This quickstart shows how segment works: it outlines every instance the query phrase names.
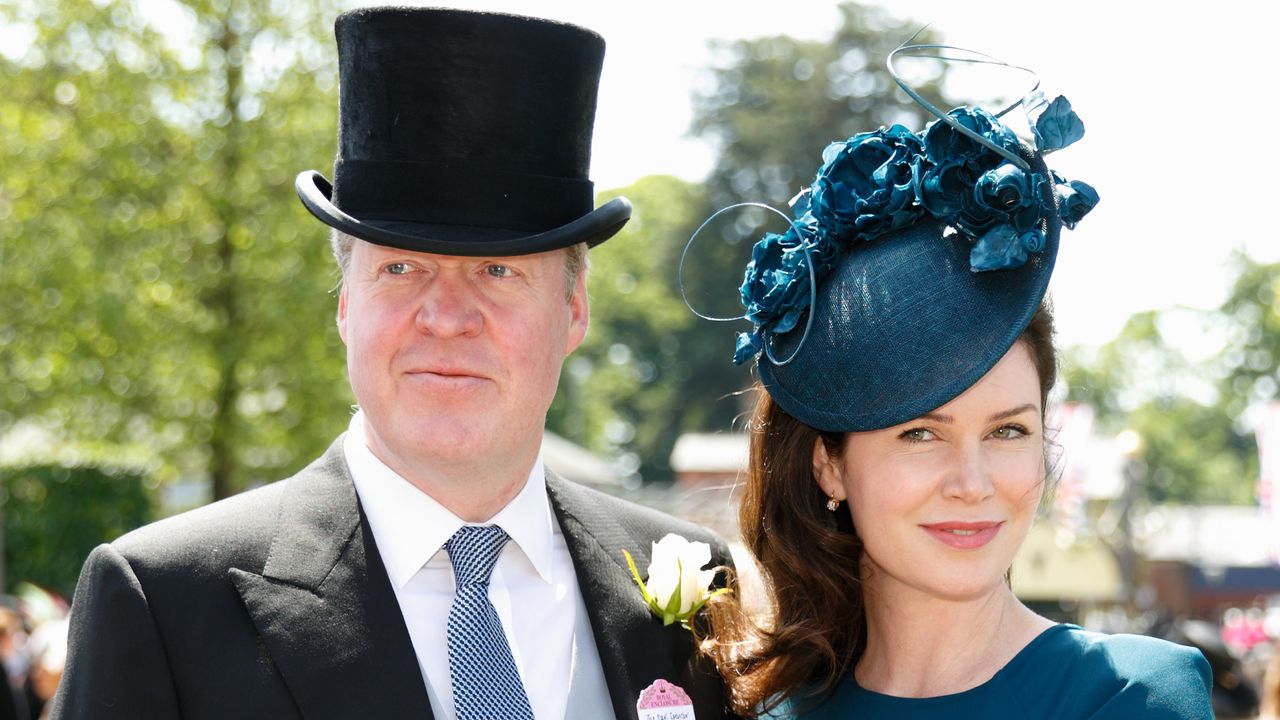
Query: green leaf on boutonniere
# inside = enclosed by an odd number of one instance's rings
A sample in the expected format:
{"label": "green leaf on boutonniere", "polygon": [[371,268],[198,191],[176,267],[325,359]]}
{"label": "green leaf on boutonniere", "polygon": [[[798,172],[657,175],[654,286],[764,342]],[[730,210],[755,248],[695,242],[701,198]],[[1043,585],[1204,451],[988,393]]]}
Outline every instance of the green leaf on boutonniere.
{"label": "green leaf on boutonniere", "polygon": [[668,534],[659,543],[654,543],[647,581],[642,578],[631,554],[626,550],[622,550],[634,580],[647,606],[667,626],[678,622],[688,630],[689,621],[711,598],[728,590],[709,591],[716,571],[700,569],[711,562],[710,547],[705,543],[690,542],[678,535]]}

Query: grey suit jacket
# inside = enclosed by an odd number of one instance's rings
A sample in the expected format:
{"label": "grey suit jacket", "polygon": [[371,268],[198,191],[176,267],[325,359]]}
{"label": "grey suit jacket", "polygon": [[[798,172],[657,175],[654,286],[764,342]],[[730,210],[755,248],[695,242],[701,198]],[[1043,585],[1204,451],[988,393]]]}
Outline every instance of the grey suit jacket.
{"label": "grey suit jacket", "polygon": [[[431,718],[423,677],[391,585],[357,499],[338,439],[322,457],[289,479],[144,527],[95,550],[85,563],[73,600],[68,664],[54,703],[54,718]],[[548,493],[573,560],[616,717],[634,719],[636,698],[654,679],[663,678],[689,691],[700,720],[724,716],[723,685],[711,666],[697,656],[689,633],[676,625],[665,627],[647,611],[626,566],[621,550],[630,550],[640,567],[647,566],[651,544],[669,531],[712,544],[714,563],[731,564],[726,545],[706,530],[547,474]]]}

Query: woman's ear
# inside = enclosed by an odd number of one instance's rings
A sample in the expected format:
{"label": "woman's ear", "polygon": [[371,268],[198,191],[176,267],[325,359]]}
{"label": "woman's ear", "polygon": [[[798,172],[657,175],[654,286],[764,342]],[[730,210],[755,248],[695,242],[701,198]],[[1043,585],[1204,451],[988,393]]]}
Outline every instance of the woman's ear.
{"label": "woman's ear", "polygon": [[823,494],[840,502],[846,499],[842,473],[839,464],[839,459],[831,456],[822,437],[815,438],[812,457],[812,467],[813,475]]}

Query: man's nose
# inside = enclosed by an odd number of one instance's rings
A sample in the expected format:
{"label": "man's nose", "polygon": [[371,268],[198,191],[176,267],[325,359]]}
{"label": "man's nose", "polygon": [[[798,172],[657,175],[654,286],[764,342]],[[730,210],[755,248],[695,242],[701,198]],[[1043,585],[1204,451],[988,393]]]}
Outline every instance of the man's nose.
{"label": "man's nose", "polygon": [[476,336],[483,327],[483,317],[480,306],[481,299],[475,288],[463,278],[457,277],[451,272],[441,272],[432,278],[423,292],[416,316],[416,324],[423,333],[438,337]]}

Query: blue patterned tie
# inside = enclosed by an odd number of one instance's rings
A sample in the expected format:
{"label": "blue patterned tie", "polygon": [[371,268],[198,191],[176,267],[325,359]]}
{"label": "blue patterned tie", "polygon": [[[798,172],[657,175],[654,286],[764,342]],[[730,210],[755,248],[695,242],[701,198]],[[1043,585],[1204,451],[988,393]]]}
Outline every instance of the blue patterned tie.
{"label": "blue patterned tie", "polygon": [[447,621],[447,641],[455,710],[457,720],[490,720],[497,718],[516,720],[533,720],[533,714],[499,618],[488,596],[490,576],[502,549],[510,537],[498,526],[463,526],[445,544],[456,578],[456,595]]}

